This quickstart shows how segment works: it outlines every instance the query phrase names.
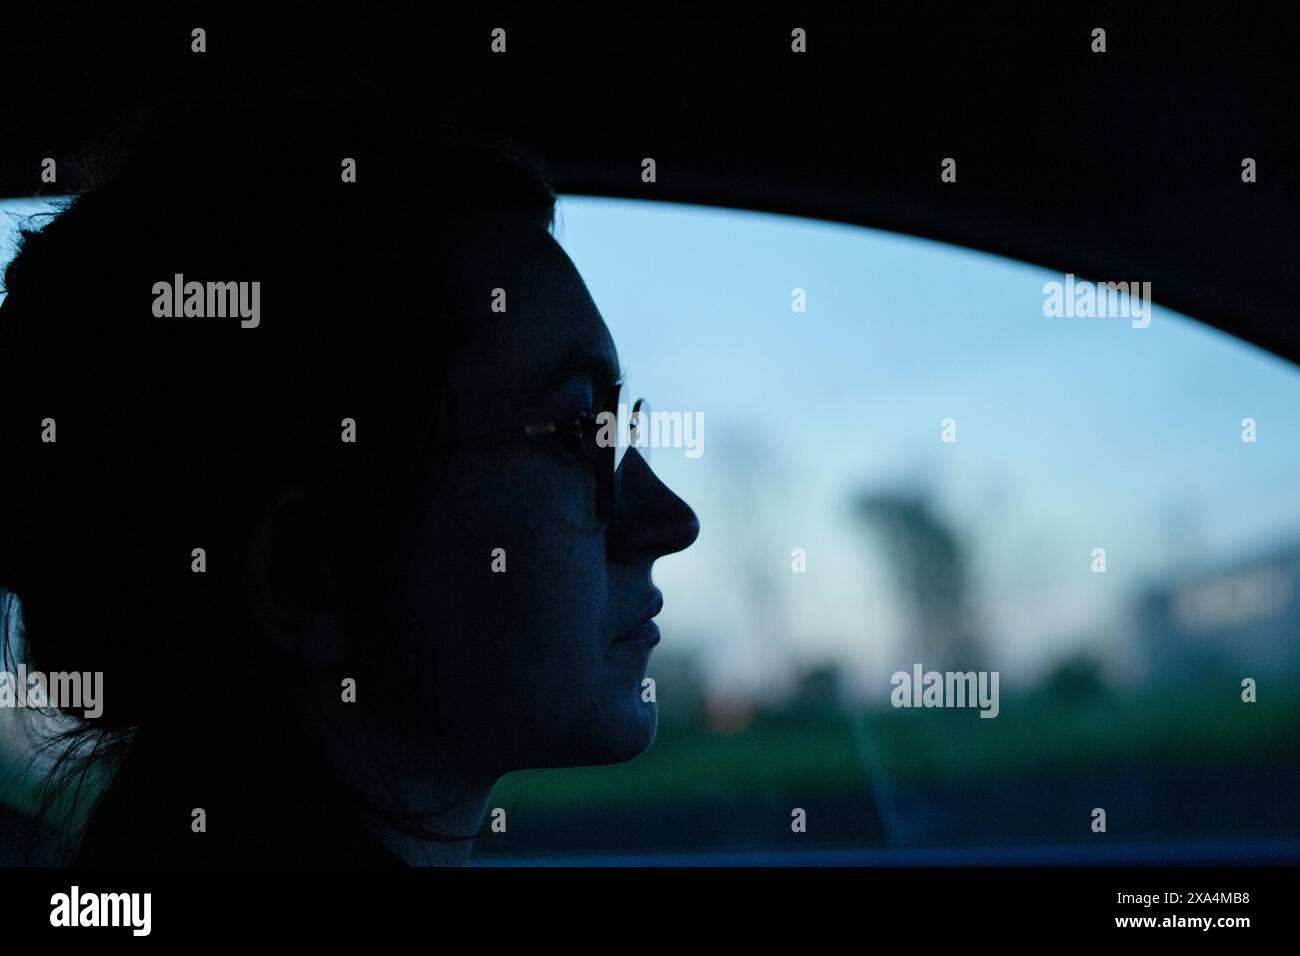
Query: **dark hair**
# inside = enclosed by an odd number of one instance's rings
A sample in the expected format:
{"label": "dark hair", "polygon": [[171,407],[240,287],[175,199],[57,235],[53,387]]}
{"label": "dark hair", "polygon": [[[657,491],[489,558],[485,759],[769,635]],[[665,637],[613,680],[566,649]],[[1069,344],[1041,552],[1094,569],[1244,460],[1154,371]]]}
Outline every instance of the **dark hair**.
{"label": "dark hair", "polygon": [[[56,763],[45,778],[42,814],[70,805],[97,773],[117,776],[98,814],[164,805],[167,787],[181,795],[198,778],[249,788],[264,784],[233,777],[298,774],[289,741],[265,715],[263,674],[286,679],[269,646],[257,642],[244,599],[244,561],[255,520],[284,487],[309,489],[341,578],[354,590],[350,613],[375,636],[358,668],[394,667],[372,596],[385,586],[383,560],[400,530],[397,505],[437,478],[439,441],[447,412],[446,363],[489,315],[490,290],[469,288],[450,265],[463,225],[507,219],[550,230],[556,197],[537,160],[505,139],[468,141],[371,105],[335,99],[278,98],[255,103],[209,103],[174,111],[150,125],[124,162],[41,229],[23,231],[21,249],[5,274],[7,297],[0,309],[0,460],[0,636],[9,663],[20,649],[30,670],[104,673],[103,714],[92,721],[70,712],[49,744]],[[264,316],[256,330],[241,329],[239,319],[158,318],[151,287],[178,274],[199,282],[261,281]],[[339,441],[344,417],[364,428],[364,442]],[[191,573],[191,551],[205,548],[207,573]],[[57,442],[41,440],[46,419],[54,420]],[[355,160],[355,182],[344,182],[344,160]]]}

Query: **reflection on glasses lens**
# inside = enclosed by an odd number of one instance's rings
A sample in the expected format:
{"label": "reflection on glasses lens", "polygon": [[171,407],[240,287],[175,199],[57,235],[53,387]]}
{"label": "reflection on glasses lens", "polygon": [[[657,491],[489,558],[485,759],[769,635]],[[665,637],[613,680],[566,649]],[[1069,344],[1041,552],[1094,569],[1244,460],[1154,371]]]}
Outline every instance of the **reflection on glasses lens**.
{"label": "reflection on glasses lens", "polygon": [[611,412],[616,416],[617,427],[614,460],[614,467],[617,472],[628,449],[635,447],[643,459],[648,462],[650,456],[649,405],[644,399],[633,400],[627,385],[617,388],[617,399]]}
{"label": "reflection on glasses lens", "polygon": [[647,401],[643,398],[637,400],[630,413],[628,430],[630,447],[636,447],[642,458],[649,463],[651,453],[649,428],[650,420],[650,409]]}

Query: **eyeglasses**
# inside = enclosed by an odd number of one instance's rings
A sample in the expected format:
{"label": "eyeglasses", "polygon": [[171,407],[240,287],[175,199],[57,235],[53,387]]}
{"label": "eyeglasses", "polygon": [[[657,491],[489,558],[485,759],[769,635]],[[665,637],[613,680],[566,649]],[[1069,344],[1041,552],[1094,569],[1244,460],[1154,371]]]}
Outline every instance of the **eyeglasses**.
{"label": "eyeglasses", "polygon": [[501,433],[461,436],[452,444],[464,446],[494,445],[517,440],[551,437],[557,439],[564,450],[576,456],[590,457],[594,471],[596,494],[596,517],[608,527],[614,527],[620,480],[620,468],[628,449],[635,447],[644,460],[649,461],[650,453],[647,431],[650,408],[644,397],[632,401],[626,385],[621,384],[610,387],[599,411],[586,411],[572,418],[549,420],[512,428]]}

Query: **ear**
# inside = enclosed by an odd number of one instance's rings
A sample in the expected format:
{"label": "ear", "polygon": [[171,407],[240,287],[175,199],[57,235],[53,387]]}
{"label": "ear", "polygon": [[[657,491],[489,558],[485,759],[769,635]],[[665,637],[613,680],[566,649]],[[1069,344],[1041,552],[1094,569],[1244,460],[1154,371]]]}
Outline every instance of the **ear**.
{"label": "ear", "polygon": [[255,521],[245,557],[244,591],[246,604],[257,627],[281,654],[312,669],[334,666],[342,660],[347,650],[335,600],[337,592],[328,536],[308,497],[299,488],[289,487],[279,491]]}

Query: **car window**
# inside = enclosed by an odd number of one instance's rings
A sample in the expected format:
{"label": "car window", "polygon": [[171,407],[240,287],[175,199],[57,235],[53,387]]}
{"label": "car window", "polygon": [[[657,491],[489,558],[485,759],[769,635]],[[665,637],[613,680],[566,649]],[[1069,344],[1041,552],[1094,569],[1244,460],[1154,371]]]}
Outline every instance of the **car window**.
{"label": "car window", "polygon": [[[940,854],[1047,860],[1100,853],[1111,862],[1204,846],[1228,857],[1294,841],[1299,697],[1287,677],[1300,665],[1300,499],[1290,485],[1300,463],[1300,372],[1288,362],[1151,302],[1140,276],[1095,276],[1091,312],[1083,278],[913,237],[796,218],[692,206],[563,196],[557,232],[610,326],[631,380],[653,407],[703,418],[698,447],[653,448],[654,470],[699,513],[703,530],[694,548],[659,561],[653,576],[666,595],[661,642],[649,666],[661,717],[656,744],[641,758],[614,767],[517,772],[501,782],[492,804],[511,810],[514,836],[481,847],[502,859],[643,859],[660,851],[696,851],[706,862]],[[951,706],[967,685],[976,699],[997,673],[997,706]],[[937,707],[921,700],[931,670],[945,679]],[[1134,282],[1129,297],[1100,282]]]}
{"label": "car window", "polygon": [[[650,453],[654,470],[699,513],[703,531],[694,547],[659,561],[653,576],[665,595],[661,641],[649,665],[660,722],[654,747],[621,766],[516,772],[501,780],[489,806],[508,809],[508,832],[478,845],[481,862],[653,860],[671,850],[674,862],[985,860],[1145,859],[1201,847],[1226,858],[1294,848],[1300,702],[1293,678],[1300,665],[1300,499],[1290,487],[1300,459],[1300,371],[1279,358],[1135,295],[1108,298],[1115,315],[1060,308],[1087,280],[913,237],[798,218],[660,203],[563,196],[556,231],[611,328],[632,389],[678,423]],[[23,749],[0,712],[0,802],[24,810],[35,786],[17,770]],[[38,211],[30,201],[0,208],[0,263],[12,256],[13,215]],[[924,688],[931,671],[943,682],[928,705]],[[1098,845],[1097,810],[1104,811],[1106,844]]]}

